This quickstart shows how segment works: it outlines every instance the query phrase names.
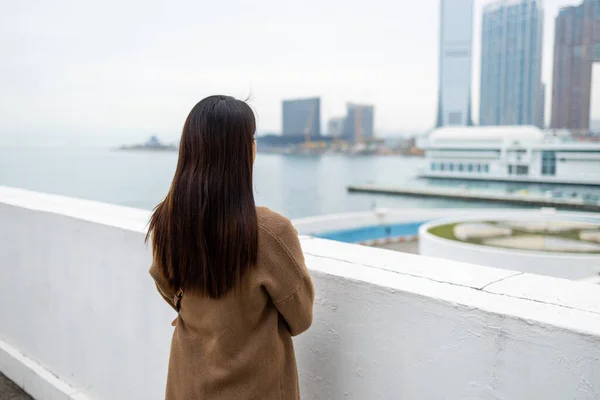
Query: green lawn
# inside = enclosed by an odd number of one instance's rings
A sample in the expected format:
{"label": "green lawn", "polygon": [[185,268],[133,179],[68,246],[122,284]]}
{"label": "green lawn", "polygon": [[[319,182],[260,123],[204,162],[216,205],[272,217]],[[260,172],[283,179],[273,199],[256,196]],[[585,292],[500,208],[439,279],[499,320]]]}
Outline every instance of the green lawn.
{"label": "green lawn", "polygon": [[459,223],[455,223],[437,226],[429,229],[429,233],[446,239],[455,240],[459,240],[454,235],[454,229],[456,225],[460,224],[460,221]]}
{"label": "green lawn", "polygon": [[[436,226],[429,229],[428,232],[436,236],[447,239],[466,243],[490,246],[483,243],[483,239],[472,239],[464,241],[455,237],[454,232],[454,228],[458,225],[464,223],[482,223],[494,225],[501,225],[503,221],[464,221],[462,222],[458,222]],[[527,235],[540,235],[581,241],[579,238],[579,229],[560,232],[547,232],[539,233],[529,232],[517,229],[511,227],[513,233],[509,236],[513,237]],[[580,254],[600,254],[600,251],[589,251],[587,252],[577,252]],[[552,253],[552,250],[545,250]],[[553,251],[557,253],[561,251]],[[596,244],[595,242],[588,242]]]}

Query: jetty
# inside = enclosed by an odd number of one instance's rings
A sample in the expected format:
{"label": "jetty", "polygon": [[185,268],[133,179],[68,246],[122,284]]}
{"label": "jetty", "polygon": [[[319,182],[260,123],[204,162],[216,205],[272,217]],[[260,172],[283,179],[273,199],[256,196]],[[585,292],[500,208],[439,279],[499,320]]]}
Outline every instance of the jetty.
{"label": "jetty", "polygon": [[558,198],[547,196],[530,194],[526,192],[506,193],[507,194],[480,191],[466,188],[426,188],[404,187],[396,187],[373,185],[351,185],[347,187],[348,192],[391,195],[450,199],[468,201],[477,201],[501,203],[532,207],[549,207],[587,211],[600,212],[600,202],[589,202],[579,197],[569,198]]}

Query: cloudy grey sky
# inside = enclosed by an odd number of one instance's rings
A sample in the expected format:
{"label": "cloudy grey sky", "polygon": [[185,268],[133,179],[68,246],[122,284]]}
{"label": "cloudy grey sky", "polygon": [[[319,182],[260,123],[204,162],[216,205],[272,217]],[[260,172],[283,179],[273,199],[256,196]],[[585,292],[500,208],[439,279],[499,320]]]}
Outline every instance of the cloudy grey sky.
{"label": "cloudy grey sky", "polygon": [[[74,141],[131,141],[155,133],[168,140],[178,137],[186,114],[198,100],[209,94],[223,93],[242,98],[252,95],[251,105],[257,111],[260,132],[280,131],[282,98],[318,95],[322,97],[323,124],[330,117],[343,113],[347,100],[376,104],[376,127],[378,132],[419,131],[430,128],[435,120],[437,93],[439,0],[307,0],[292,2],[279,0],[177,1],[149,0],[114,0],[94,1],[74,0],[0,1],[0,142],[53,140],[63,138]],[[546,0],[546,11],[543,79],[550,84],[554,19],[560,6],[579,3],[571,0]],[[475,0],[473,81],[474,115],[478,113],[480,28],[481,8],[489,1]],[[600,115],[599,101],[593,105],[595,115]]]}

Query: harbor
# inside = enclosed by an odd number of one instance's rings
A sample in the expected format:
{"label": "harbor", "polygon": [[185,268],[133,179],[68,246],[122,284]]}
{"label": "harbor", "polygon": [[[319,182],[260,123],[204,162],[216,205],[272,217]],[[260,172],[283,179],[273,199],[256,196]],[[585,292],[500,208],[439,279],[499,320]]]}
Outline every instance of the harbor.
{"label": "harbor", "polygon": [[585,211],[600,212],[600,201],[593,202],[587,201],[581,197],[567,198],[556,198],[549,195],[538,195],[530,194],[526,191],[511,193],[498,193],[478,191],[462,187],[458,188],[430,188],[400,187],[373,185],[351,185],[346,188],[351,193],[362,193],[405,196],[429,198],[436,198],[458,200],[491,202],[509,204],[530,207],[549,207]]}

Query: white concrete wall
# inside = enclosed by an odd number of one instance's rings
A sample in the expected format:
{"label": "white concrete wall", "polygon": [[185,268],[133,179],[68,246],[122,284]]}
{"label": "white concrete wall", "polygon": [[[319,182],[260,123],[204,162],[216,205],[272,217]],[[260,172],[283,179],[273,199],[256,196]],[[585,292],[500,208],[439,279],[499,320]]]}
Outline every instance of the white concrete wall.
{"label": "white concrete wall", "polygon": [[[476,221],[481,219],[473,216],[465,218],[456,218],[440,220],[427,224],[422,225],[419,231],[419,254],[425,256],[498,268],[527,273],[543,275],[574,280],[589,279],[600,275],[600,254],[577,254],[545,252],[507,249],[460,242],[439,237],[427,231],[433,226],[462,221]],[[514,218],[518,216],[518,220],[527,220],[521,213],[516,213],[507,217]],[[498,220],[497,216],[489,213],[486,220]],[[533,219],[532,215],[527,219]]]}
{"label": "white concrete wall", "polygon": [[[302,243],[317,290],[313,328],[295,340],[303,399],[597,399],[600,391],[600,293],[593,285],[439,260],[305,237]],[[143,243],[146,212],[96,203],[0,187],[0,370],[39,399],[162,399],[171,331],[172,311],[158,296],[147,273],[151,254]]]}
{"label": "white concrete wall", "polygon": [[[577,160],[577,155],[574,155],[557,152],[557,165],[556,176],[559,178],[577,177],[581,179],[585,179],[597,181],[600,181],[600,159],[595,159],[585,154],[578,156],[581,158]],[[566,161],[559,161],[564,158]]]}

